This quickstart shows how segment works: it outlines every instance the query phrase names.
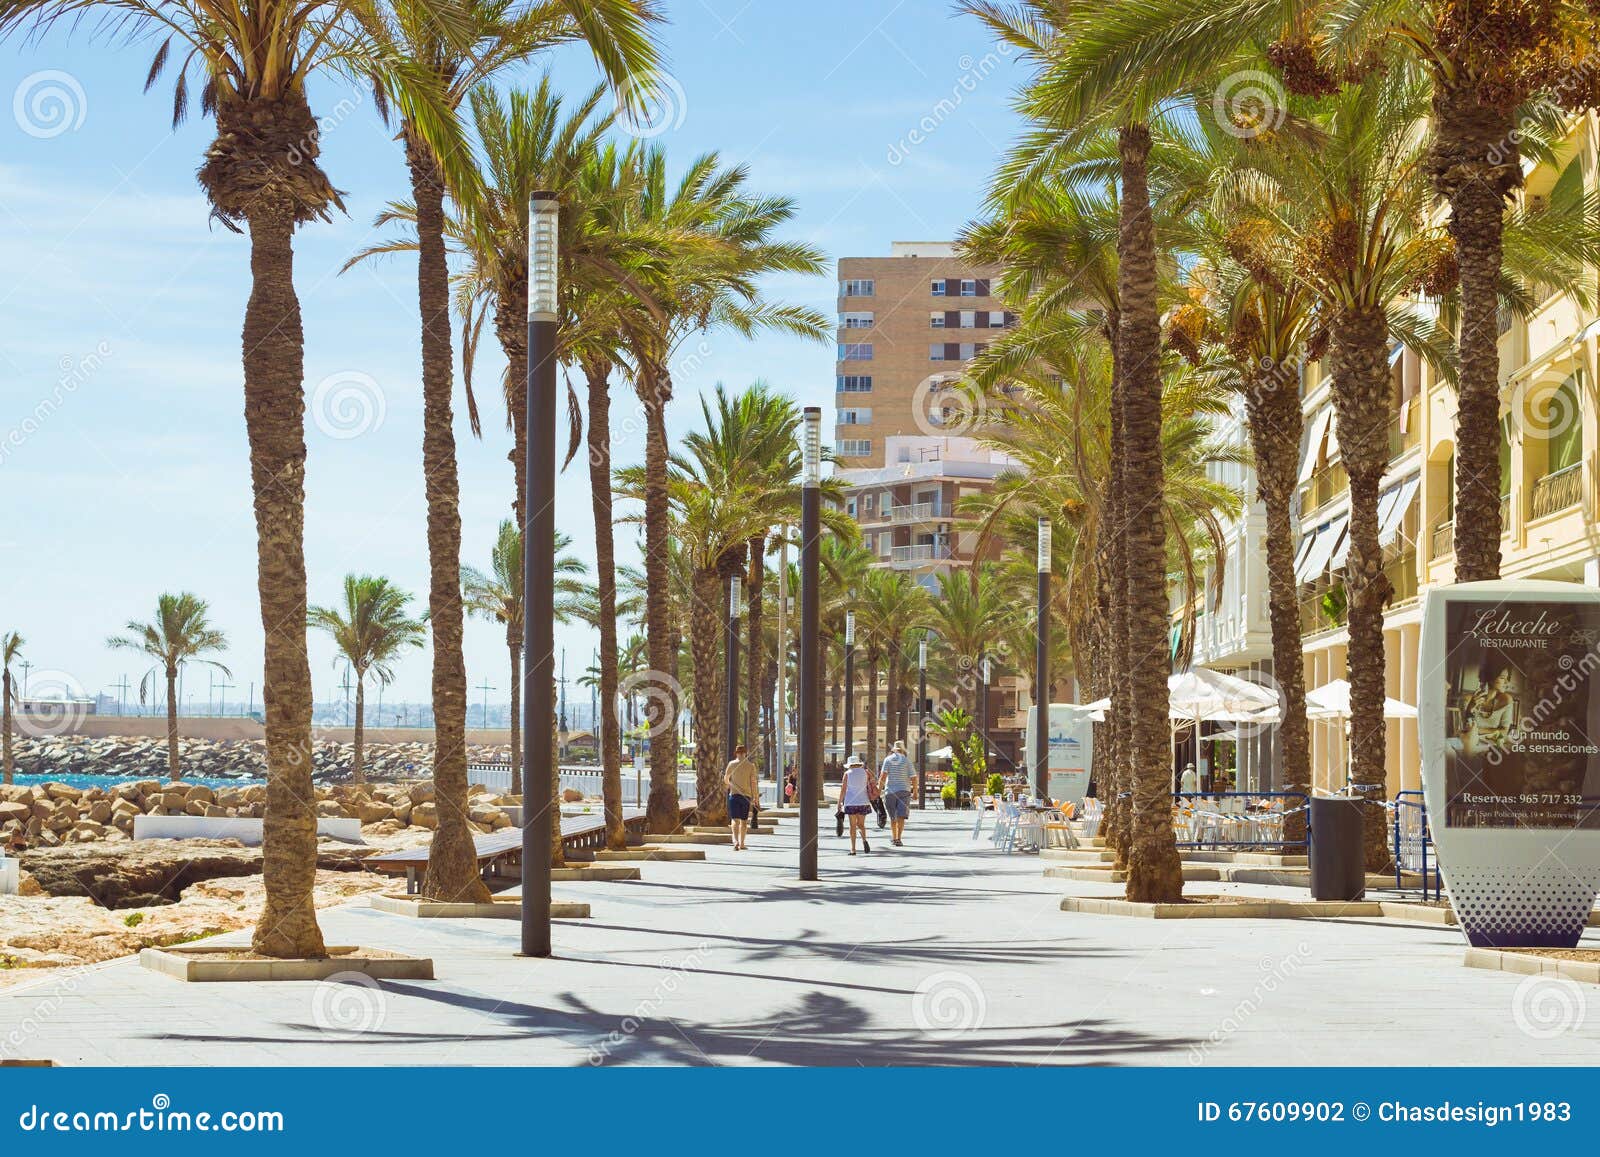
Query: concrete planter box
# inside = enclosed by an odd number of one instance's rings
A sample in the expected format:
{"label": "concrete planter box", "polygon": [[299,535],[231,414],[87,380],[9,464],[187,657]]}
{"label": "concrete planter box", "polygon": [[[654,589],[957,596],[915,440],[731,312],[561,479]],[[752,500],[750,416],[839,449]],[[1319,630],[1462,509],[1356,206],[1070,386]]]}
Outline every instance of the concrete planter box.
{"label": "concrete planter box", "polygon": [[[234,839],[246,846],[259,846],[263,841],[263,820],[258,818],[137,815],[134,819],[132,838],[136,840],[153,839]],[[317,834],[357,845],[363,844],[360,821],[353,818],[322,817],[317,820]]]}
{"label": "concrete planter box", "polygon": [[[1083,864],[1051,867],[1044,870],[1045,877],[1080,881],[1095,881],[1109,883],[1126,883],[1126,872],[1115,869],[1114,865],[1108,863],[1103,865]],[[1219,869],[1200,865],[1182,865],[1182,878],[1186,881],[1219,881],[1223,874]]]}
{"label": "concrete planter box", "polygon": [[641,878],[640,868],[620,865],[593,865],[551,869],[551,879],[555,882],[611,881],[635,881]]}
{"label": "concrete planter box", "polygon": [[704,861],[707,857],[705,851],[698,848],[684,847],[661,847],[644,846],[623,850],[601,850],[594,853],[594,860],[599,863],[627,861]]}
{"label": "concrete planter box", "polygon": [[1088,865],[1098,863],[1115,863],[1115,852],[1098,848],[1076,848],[1072,849],[1047,847],[1040,851],[1040,858],[1065,863]]}
{"label": "concrete planter box", "polygon": [[[417,918],[463,919],[467,918],[520,919],[522,907],[520,899],[513,897],[495,900],[489,903],[454,903],[437,901],[415,896],[373,895],[370,899],[370,906],[375,910],[396,915]],[[587,918],[592,914],[588,903],[561,901],[551,901],[551,917],[564,919]]]}
{"label": "concrete planter box", "polygon": [[360,973],[374,979],[432,980],[434,976],[433,960],[350,946],[329,946],[327,958],[278,960],[268,959],[232,959],[230,954],[249,950],[243,946],[181,946],[165,948],[145,948],[138,954],[141,967],[184,981],[195,982],[239,981],[318,981],[348,973]]}
{"label": "concrete planter box", "polygon": [[714,845],[731,845],[732,839],[729,834],[706,834],[690,832],[679,832],[667,834],[653,834],[648,837],[652,844],[691,844]]}
{"label": "concrete planter box", "polygon": [[1382,906],[1376,901],[1347,902],[1337,901],[1293,901],[1266,899],[1238,902],[1138,903],[1120,899],[1067,897],[1061,901],[1060,910],[1080,913],[1158,919],[1202,919],[1207,918],[1278,919],[1346,917],[1377,917],[1383,915]]}
{"label": "concrete planter box", "polygon": [[1513,949],[1493,949],[1470,947],[1465,952],[1464,963],[1466,967],[1502,971],[1524,975],[1543,975],[1558,976],[1581,983],[1600,984],[1600,952],[1594,961],[1573,960],[1535,955]]}

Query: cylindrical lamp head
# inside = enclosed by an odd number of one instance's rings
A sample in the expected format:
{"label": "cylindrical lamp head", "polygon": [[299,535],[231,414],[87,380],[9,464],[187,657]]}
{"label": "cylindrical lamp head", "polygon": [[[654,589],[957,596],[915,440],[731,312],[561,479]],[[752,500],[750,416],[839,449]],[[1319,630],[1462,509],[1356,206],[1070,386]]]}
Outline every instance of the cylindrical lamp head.
{"label": "cylindrical lamp head", "polygon": [[919,670],[926,670],[927,664],[927,643],[926,638],[919,640],[918,661]]}
{"label": "cylindrical lamp head", "polygon": [[984,656],[981,663],[981,674],[982,680],[985,685],[989,684],[991,680],[991,674],[990,659]]}
{"label": "cylindrical lamp head", "polygon": [[729,592],[729,617],[736,618],[740,615],[742,588],[742,580],[740,575],[736,573],[730,577]]}
{"label": "cylindrical lamp head", "polygon": [[855,613],[852,611],[847,611],[845,619],[845,646],[853,646],[855,641]]}
{"label": "cylindrical lamp head", "polygon": [[810,406],[803,409],[802,432],[803,487],[818,487],[820,483],[821,443],[821,407]]}
{"label": "cylindrical lamp head", "polygon": [[1050,520],[1045,518],[1038,518],[1037,569],[1039,574],[1048,574],[1051,570],[1051,553],[1052,529]]}
{"label": "cylindrical lamp head", "polygon": [[558,319],[557,291],[558,287],[557,271],[559,251],[559,203],[554,192],[535,192],[530,196],[528,238],[528,308],[530,320],[554,321]]}

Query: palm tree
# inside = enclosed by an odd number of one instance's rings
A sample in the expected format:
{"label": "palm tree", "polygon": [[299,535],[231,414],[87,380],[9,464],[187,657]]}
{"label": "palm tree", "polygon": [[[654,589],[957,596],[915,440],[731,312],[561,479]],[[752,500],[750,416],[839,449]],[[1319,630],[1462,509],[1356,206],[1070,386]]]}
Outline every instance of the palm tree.
{"label": "palm tree", "polygon": [[3,747],[3,776],[0,781],[8,785],[13,782],[14,770],[13,731],[13,706],[17,698],[10,667],[17,661],[25,642],[21,635],[14,631],[0,637],[0,743]]}
{"label": "palm tree", "polygon": [[353,773],[354,783],[365,783],[364,760],[364,701],[365,679],[369,670],[382,686],[392,682],[394,661],[407,649],[422,647],[426,636],[425,620],[409,618],[408,607],[412,596],[382,577],[350,574],[345,577],[343,607],[313,606],[308,609],[308,626],[329,634],[339,655],[346,659],[356,674]]}
{"label": "palm tree", "polygon": [[858,645],[863,646],[867,681],[867,762],[869,767],[877,767],[877,697],[880,669],[886,668],[888,679],[886,691],[892,712],[897,709],[906,688],[905,673],[909,666],[906,660],[905,641],[910,632],[928,620],[928,591],[904,571],[870,570],[855,599]]}
{"label": "palm tree", "polygon": [[[488,574],[466,565],[460,569],[463,597],[468,613],[504,625],[510,661],[510,732],[511,794],[521,796],[521,662],[524,624],[523,547],[521,534],[514,520],[501,521]],[[556,539],[555,621],[565,623],[573,617],[585,593],[581,577],[586,572],[582,561],[565,552],[570,545],[570,537],[558,531]]]}
{"label": "palm tree", "polygon": [[[215,219],[251,238],[251,288],[243,324],[243,385],[258,547],[258,590],[265,643],[263,688],[269,789],[263,832],[265,901],[253,938],[254,951],[273,957],[315,957],[325,952],[311,897],[315,877],[316,831],[312,785],[312,689],[304,631],[282,627],[306,621],[307,591],[304,546],[304,368],[301,312],[293,275],[295,230],[342,207],[340,196],[319,164],[318,124],[307,98],[307,80],[334,67],[368,66],[372,54],[345,34],[352,6],[342,0],[312,5],[283,0],[219,6],[184,0],[13,0],[0,8],[0,35],[99,18],[102,29],[137,40],[152,36],[160,40],[147,81],[148,88],[175,58],[174,121],[182,121],[189,107],[191,73],[200,79],[200,108],[215,119],[216,133],[198,173]],[[403,91],[396,94],[408,109],[412,98]]]}
{"label": "palm tree", "polygon": [[[652,670],[665,673],[676,666],[669,588],[669,460],[664,410],[672,395],[670,360],[687,337],[716,327],[746,335],[769,329],[825,340],[832,330],[826,318],[813,309],[771,303],[762,296],[758,278],[771,273],[822,274],[823,256],[811,246],[773,241],[770,235],[794,215],[790,200],[747,193],[745,168],[724,169],[716,153],[696,159],[674,188],[667,183],[664,154],[652,148],[643,159],[637,222],[671,239],[671,262],[651,273],[647,284],[656,309],[648,325],[628,338],[635,367],[635,386],[644,411],[646,434],[642,489],[645,531],[646,623]],[[676,695],[665,681],[660,695],[652,696],[651,793],[646,826],[653,832],[671,831],[678,825],[675,734],[659,722],[675,716]]]}
{"label": "palm tree", "polygon": [[231,678],[228,668],[220,663],[200,656],[226,649],[226,637],[208,621],[208,604],[191,592],[160,594],[155,618],[147,623],[131,621],[126,624],[127,635],[108,638],[107,646],[114,649],[139,651],[157,661],[139,682],[140,702],[144,703],[158,673],[165,676],[169,778],[175,783],[182,778],[179,752],[177,683],[180,667],[185,663],[194,662],[215,668]]}
{"label": "palm tree", "polygon": [[938,687],[952,695],[956,707],[967,708],[976,701],[977,671],[985,654],[995,651],[996,640],[1011,615],[1011,608],[996,578],[996,569],[993,563],[979,563],[941,573],[937,577],[938,591],[929,601],[929,617],[925,625],[931,629],[929,676]]}

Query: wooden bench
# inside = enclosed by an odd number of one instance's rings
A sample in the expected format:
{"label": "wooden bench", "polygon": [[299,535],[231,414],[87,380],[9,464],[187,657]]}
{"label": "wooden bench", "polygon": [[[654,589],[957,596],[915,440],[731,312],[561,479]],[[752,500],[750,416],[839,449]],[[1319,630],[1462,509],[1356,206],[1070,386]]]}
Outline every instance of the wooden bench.
{"label": "wooden bench", "polygon": [[[478,870],[485,881],[502,880],[514,882],[519,879],[522,853],[522,829],[513,827],[476,836],[474,840]],[[420,847],[376,855],[363,860],[364,866],[382,874],[407,877],[407,894],[415,894],[419,885],[419,871],[426,869],[430,848]],[[564,851],[576,851],[605,846],[604,813],[596,813],[562,817],[561,836]],[[631,841],[643,838],[646,809],[626,806],[623,810],[624,825]],[[692,804],[682,808],[685,813],[693,811]]]}

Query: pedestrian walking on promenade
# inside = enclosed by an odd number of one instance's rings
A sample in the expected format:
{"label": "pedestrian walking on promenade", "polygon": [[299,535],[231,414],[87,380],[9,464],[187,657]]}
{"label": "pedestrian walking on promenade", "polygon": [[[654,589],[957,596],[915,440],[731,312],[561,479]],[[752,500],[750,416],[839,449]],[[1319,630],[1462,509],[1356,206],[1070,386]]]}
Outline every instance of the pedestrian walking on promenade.
{"label": "pedestrian walking on promenade", "polygon": [[851,846],[850,855],[854,856],[857,836],[859,832],[864,852],[870,854],[870,844],[867,839],[865,817],[871,809],[868,792],[869,774],[860,754],[852,754],[846,764],[840,788],[840,804],[849,825]]}
{"label": "pedestrian walking on promenade", "polygon": [[759,795],[758,773],[754,763],[746,758],[746,746],[741,743],[734,748],[734,758],[727,766],[724,777],[734,850],[746,850],[746,841],[752,808]]}
{"label": "pedestrian walking on promenade", "polygon": [[904,827],[909,815],[911,794],[914,789],[915,779],[905,747],[904,741],[896,740],[888,756],[882,761],[881,772],[882,792],[891,827],[891,843],[897,847],[903,846]]}

